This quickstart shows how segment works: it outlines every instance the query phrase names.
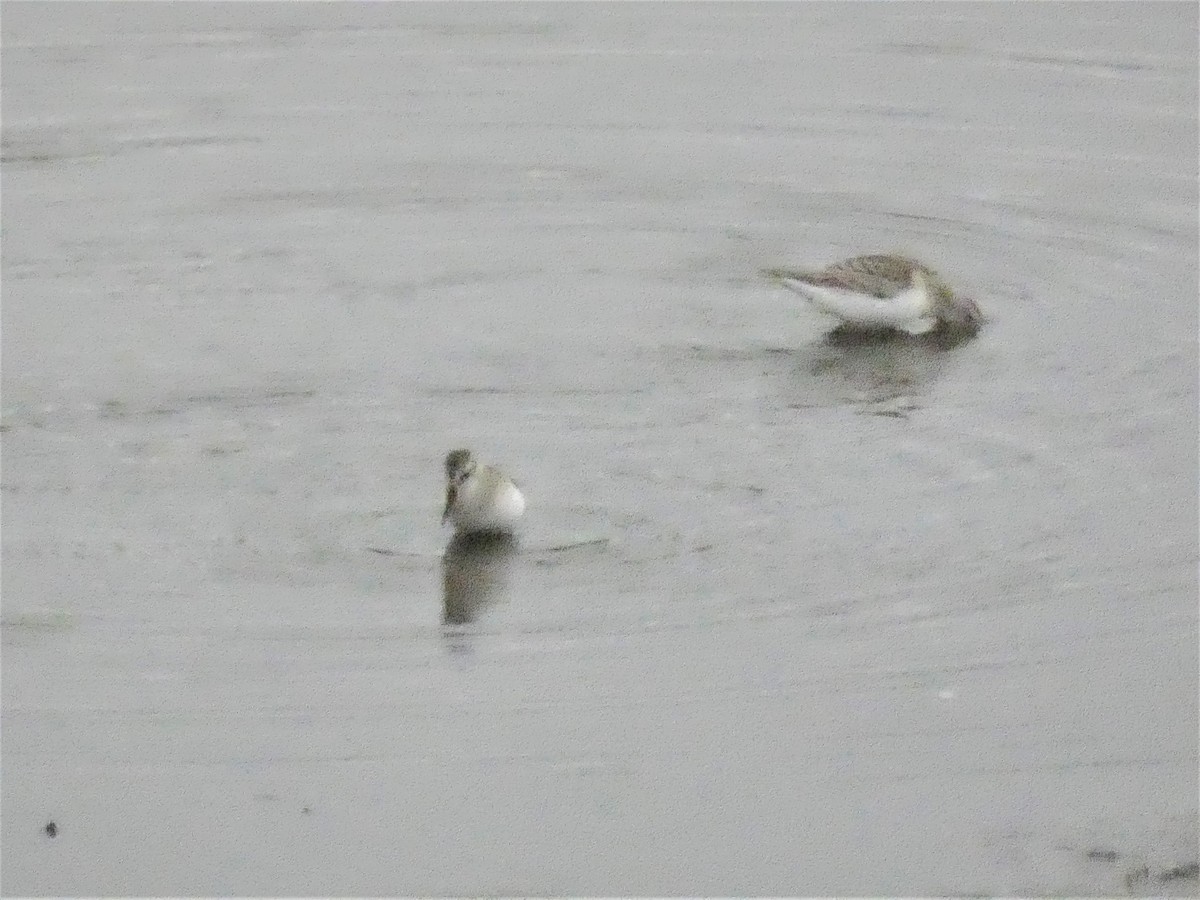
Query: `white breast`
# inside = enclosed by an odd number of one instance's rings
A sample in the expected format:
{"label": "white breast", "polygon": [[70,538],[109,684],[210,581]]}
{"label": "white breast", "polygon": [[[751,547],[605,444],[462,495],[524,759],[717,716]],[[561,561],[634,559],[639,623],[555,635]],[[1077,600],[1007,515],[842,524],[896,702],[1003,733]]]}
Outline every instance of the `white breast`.
{"label": "white breast", "polygon": [[525,501],[522,494],[510,480],[473,474],[459,488],[449,517],[459,531],[471,531],[510,530],[525,511]]}
{"label": "white breast", "polygon": [[506,482],[502,489],[497,494],[494,505],[495,513],[499,518],[509,521],[514,521],[522,516],[525,509],[525,500],[521,492],[510,482]]}

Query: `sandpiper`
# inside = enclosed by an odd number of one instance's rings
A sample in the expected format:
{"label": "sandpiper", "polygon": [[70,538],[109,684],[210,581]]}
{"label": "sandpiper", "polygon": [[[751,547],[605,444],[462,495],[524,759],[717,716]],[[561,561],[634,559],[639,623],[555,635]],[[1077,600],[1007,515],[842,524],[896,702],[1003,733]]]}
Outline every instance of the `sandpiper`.
{"label": "sandpiper", "polygon": [[447,479],[446,498],[442,522],[451,521],[459,534],[489,533],[510,533],[525,509],[525,499],[512,480],[495,467],[477,464],[467,449],[457,449],[450,452],[444,461]]}
{"label": "sandpiper", "polygon": [[851,326],[867,329],[894,329],[917,335],[936,330],[975,332],[983,321],[982,312],[973,300],[957,295],[938,273],[921,262],[904,255],[860,255],[831,265],[819,271],[788,268],[767,268],[764,273],[807,299],[820,309],[839,317]]}

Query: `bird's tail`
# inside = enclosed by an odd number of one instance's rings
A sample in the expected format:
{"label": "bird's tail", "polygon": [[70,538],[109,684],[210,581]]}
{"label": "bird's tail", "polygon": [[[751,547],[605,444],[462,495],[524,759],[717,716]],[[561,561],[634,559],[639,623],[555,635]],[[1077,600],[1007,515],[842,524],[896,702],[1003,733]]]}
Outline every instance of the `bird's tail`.
{"label": "bird's tail", "polygon": [[768,267],[760,270],[760,274],[767,278],[777,281],[791,280],[798,281],[804,281],[811,280],[813,273],[807,270],[795,268],[783,267]]}

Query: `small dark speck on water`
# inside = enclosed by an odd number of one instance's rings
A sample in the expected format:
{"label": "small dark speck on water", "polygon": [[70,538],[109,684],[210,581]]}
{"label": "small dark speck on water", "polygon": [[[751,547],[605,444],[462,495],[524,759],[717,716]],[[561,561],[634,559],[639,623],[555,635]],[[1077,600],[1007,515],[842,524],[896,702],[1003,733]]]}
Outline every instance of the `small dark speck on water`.
{"label": "small dark speck on water", "polygon": [[1195,880],[1200,879],[1200,863],[1194,862],[1189,864],[1177,866],[1164,872],[1159,875],[1158,880],[1161,883],[1177,880]]}
{"label": "small dark speck on water", "polygon": [[306,806],[302,808],[302,814],[306,815],[311,814],[312,811],[310,807]]}
{"label": "small dark speck on water", "polygon": [[58,829],[54,821],[50,821],[45,826],[44,830],[47,836],[51,838],[56,837]]}
{"label": "small dark speck on water", "polygon": [[1087,851],[1086,855],[1087,859],[1110,862],[1115,861],[1119,858],[1119,854],[1115,850],[1095,848]]}

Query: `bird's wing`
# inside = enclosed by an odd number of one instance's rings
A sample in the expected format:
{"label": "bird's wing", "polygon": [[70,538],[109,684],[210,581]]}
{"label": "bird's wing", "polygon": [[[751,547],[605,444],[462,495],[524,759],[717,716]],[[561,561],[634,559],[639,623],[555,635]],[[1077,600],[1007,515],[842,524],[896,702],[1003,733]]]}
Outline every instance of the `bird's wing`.
{"label": "bird's wing", "polygon": [[776,268],[764,270],[764,274],[773,278],[798,281],[818,286],[861,292],[882,299],[889,298],[908,287],[911,283],[914,270],[924,270],[920,263],[907,257],[881,254],[854,257],[828,266],[821,270],[808,270],[796,268]]}
{"label": "bird's wing", "polygon": [[925,271],[919,262],[905,257],[893,255],[865,255],[856,257],[831,265],[820,273],[820,284],[850,290],[857,290],[881,298],[892,296],[908,287],[912,282],[914,271]]}

